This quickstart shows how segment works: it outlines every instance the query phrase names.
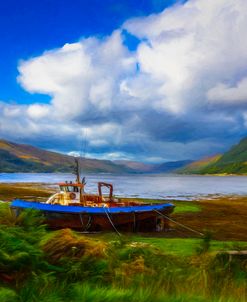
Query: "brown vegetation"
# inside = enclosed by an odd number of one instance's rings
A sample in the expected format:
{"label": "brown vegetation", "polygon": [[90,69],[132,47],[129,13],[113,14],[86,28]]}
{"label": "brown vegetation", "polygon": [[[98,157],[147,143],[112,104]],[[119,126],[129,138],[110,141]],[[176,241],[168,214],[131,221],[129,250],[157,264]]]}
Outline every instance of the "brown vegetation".
{"label": "brown vegetation", "polygon": [[56,263],[62,258],[69,257],[75,259],[79,259],[84,256],[95,257],[104,257],[106,254],[107,244],[98,240],[94,239],[87,238],[82,236],[77,236],[74,232],[69,229],[63,229],[53,233],[51,236],[48,236],[48,239],[41,243],[42,250],[46,253],[51,262]]}
{"label": "brown vegetation", "polygon": [[57,190],[53,188],[53,187],[41,184],[33,183],[16,183],[10,184],[0,183],[0,200],[5,201],[11,201],[16,198],[21,199],[31,200],[46,199]]}
{"label": "brown vegetation", "polygon": [[[208,199],[197,201],[192,202],[200,205],[201,211],[194,213],[186,212],[188,213],[174,214],[173,218],[182,223],[196,230],[204,232],[209,231],[214,239],[221,240],[241,240],[246,241],[247,239],[246,225],[247,211],[247,198],[239,196],[220,197],[216,199]],[[179,202],[176,203],[179,205]]]}

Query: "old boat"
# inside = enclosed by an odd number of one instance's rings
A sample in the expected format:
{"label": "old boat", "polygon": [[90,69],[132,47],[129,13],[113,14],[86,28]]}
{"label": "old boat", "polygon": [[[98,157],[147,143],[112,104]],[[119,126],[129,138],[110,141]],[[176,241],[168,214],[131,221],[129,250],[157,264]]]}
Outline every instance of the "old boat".
{"label": "old boat", "polygon": [[[80,180],[79,172],[77,172],[76,182],[69,182],[59,183],[60,192],[54,194],[45,202],[34,202],[17,199],[12,202],[11,207],[17,213],[23,209],[30,208],[36,209],[42,211],[45,217],[46,222],[50,228],[72,228],[77,230],[90,232],[95,231],[109,230],[122,231],[161,231],[167,229],[169,225],[167,217],[174,210],[174,205],[170,203],[145,204],[134,201],[128,201],[113,197],[113,188],[112,184],[101,182],[98,183],[98,194],[89,194],[85,192],[85,179]],[[102,194],[103,188],[109,189],[109,195]]]}

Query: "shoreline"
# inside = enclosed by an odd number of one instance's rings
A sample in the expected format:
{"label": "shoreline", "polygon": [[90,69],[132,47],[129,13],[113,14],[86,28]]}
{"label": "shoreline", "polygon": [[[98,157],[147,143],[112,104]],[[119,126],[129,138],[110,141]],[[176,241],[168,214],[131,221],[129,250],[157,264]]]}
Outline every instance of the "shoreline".
{"label": "shoreline", "polygon": [[[167,202],[168,201],[174,203],[176,207],[171,216],[174,220],[196,230],[205,233],[209,232],[212,236],[212,239],[224,241],[226,240],[239,241],[247,241],[246,227],[247,207],[247,196],[232,195],[230,196],[210,196],[205,199],[197,199],[188,201],[171,199],[162,199],[162,200],[142,198],[122,198],[129,200],[135,200],[141,202],[159,203],[163,201]],[[11,201],[16,198],[40,201],[44,201],[52,194],[58,190],[50,184],[40,183],[24,183],[12,184],[0,183],[0,200],[5,201]],[[175,225],[176,224],[171,223],[171,228],[173,231],[160,234],[153,234],[154,237],[160,236],[172,238],[196,238],[192,233],[186,232]]]}

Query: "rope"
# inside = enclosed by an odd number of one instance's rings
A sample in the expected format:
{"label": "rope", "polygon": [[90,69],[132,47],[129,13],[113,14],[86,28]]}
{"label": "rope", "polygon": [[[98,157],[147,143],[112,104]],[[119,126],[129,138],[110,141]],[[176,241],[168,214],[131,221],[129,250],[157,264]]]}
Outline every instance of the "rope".
{"label": "rope", "polygon": [[109,221],[114,229],[118,235],[119,236],[121,236],[121,234],[120,234],[115,226],[112,221],[110,217],[106,207],[104,207],[105,212]]}
{"label": "rope", "polygon": [[204,234],[195,230],[193,230],[193,229],[186,226],[178,222],[177,222],[169,217],[163,214],[157,210],[153,210],[156,212],[160,215],[176,224],[186,229],[191,231],[192,232],[199,234],[200,236],[204,236]]}
{"label": "rope", "polygon": [[85,231],[86,231],[90,228],[92,220],[92,218],[93,217],[89,216],[88,222],[84,230]]}
{"label": "rope", "polygon": [[81,216],[81,214],[79,214],[80,220],[82,227],[84,226],[83,220]]}
{"label": "rope", "polygon": [[136,217],[135,212],[133,212],[134,218],[133,225],[133,229],[135,233],[136,231]]}
{"label": "rope", "polygon": [[83,227],[85,228],[83,230],[83,232],[87,231],[90,226],[91,221],[92,219],[90,215],[86,226],[84,227],[83,218],[82,220],[81,214],[79,214],[80,219],[82,226]]}

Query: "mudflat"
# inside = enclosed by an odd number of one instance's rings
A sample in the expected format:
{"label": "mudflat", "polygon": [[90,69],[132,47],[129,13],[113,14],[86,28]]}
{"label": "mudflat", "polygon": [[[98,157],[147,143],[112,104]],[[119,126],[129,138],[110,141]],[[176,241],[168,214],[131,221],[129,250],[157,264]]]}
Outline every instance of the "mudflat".
{"label": "mudflat", "polygon": [[56,192],[56,187],[51,186],[51,185],[40,183],[9,183],[11,184],[5,183],[0,183],[0,200],[5,201],[12,201],[12,200],[17,198],[29,200],[35,200],[42,199],[46,200],[49,196],[55,192]]}

